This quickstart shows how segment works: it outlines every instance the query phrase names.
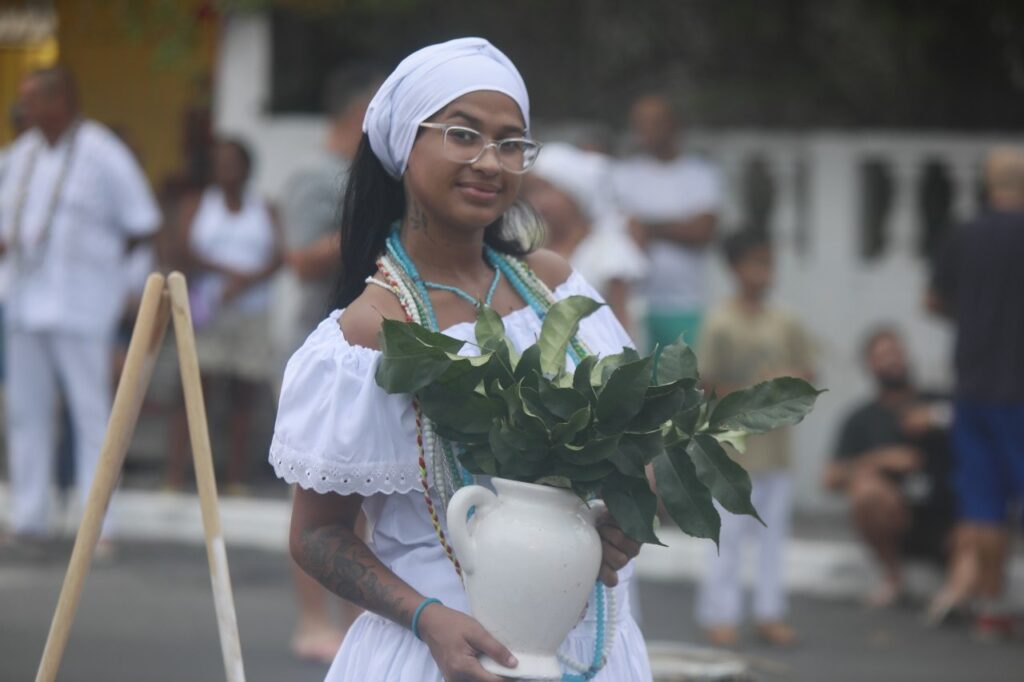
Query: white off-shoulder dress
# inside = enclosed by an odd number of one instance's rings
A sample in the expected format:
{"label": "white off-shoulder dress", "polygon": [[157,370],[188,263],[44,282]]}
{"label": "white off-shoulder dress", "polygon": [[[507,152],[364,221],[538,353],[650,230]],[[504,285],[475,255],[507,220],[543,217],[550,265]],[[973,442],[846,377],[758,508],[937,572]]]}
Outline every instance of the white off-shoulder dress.
{"label": "white off-shoulder dress", "polygon": [[[366,497],[363,508],[372,529],[370,547],[384,564],[421,594],[441,599],[448,607],[470,612],[462,583],[440,545],[430,521],[420,485],[413,409],[408,396],[387,394],[374,382],[380,352],[347,343],[337,321],[343,311],[335,311],[325,319],[291,358],[285,372],[269,460],[281,479],[321,493],[356,494]],[[408,629],[375,614],[365,612],[352,626],[325,679],[329,682],[443,682],[427,646]],[[648,682],[652,679],[643,638],[630,612],[629,583],[634,569],[631,564],[619,572],[620,584],[614,589],[618,615],[614,645],[604,670],[595,678],[596,682]],[[594,352],[601,355],[618,353],[632,342],[606,306],[581,322],[579,338]],[[507,336],[520,351],[536,341],[542,321],[527,307],[503,317]],[[586,617],[570,634],[561,649],[577,661],[590,663],[594,649],[595,615],[589,606]],[[559,300],[574,294],[601,300],[598,293],[575,272],[554,291]],[[445,330],[446,335],[475,341],[472,323],[461,323]],[[475,347],[467,345],[462,352],[472,354]]]}

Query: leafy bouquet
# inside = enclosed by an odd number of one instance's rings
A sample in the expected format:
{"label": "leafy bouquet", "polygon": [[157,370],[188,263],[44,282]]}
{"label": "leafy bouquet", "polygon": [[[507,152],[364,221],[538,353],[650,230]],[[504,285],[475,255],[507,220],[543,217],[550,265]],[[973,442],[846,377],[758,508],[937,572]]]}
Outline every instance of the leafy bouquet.
{"label": "leafy bouquet", "polygon": [[799,422],[812,408],[819,391],[800,378],[776,378],[718,399],[701,389],[695,353],[680,340],[645,358],[632,349],[601,358],[586,355],[571,373],[566,367],[566,352],[582,320],[603,305],[584,296],[571,296],[553,305],[546,314],[538,341],[518,355],[505,337],[503,323],[496,311],[481,305],[475,329],[480,355],[459,356],[464,342],[411,323],[384,320],[381,335],[383,356],[375,380],[386,392],[415,394],[424,415],[433,421],[438,435],[457,444],[460,463],[472,473],[570,489],[583,498],[600,497],[623,530],[637,541],[659,543],[654,531],[658,500],[646,477],[646,466],[652,463],[658,491],[666,509],[681,530],[693,536],[718,540],[721,521],[712,499],[732,513],[758,516],[751,502],[751,482],[748,473],[727,454],[721,444],[726,441],[741,447],[745,437]]}

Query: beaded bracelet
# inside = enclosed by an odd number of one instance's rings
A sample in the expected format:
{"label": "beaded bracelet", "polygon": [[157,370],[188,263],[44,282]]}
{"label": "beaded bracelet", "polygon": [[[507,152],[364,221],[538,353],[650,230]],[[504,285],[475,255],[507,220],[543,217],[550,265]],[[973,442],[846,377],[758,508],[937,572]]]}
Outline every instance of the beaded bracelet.
{"label": "beaded bracelet", "polygon": [[418,624],[419,619],[424,608],[432,603],[443,604],[438,598],[425,598],[415,610],[411,623],[411,629],[416,638],[422,641],[422,638],[419,633]]}

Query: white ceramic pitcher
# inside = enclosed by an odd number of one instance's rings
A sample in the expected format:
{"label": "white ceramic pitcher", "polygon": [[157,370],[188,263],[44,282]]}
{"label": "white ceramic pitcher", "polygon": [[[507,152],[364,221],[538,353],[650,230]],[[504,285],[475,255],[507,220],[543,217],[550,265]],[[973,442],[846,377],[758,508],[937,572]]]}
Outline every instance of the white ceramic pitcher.
{"label": "white ceramic pitcher", "polygon": [[[507,668],[484,656],[480,661],[487,670],[510,678],[561,679],[561,668],[555,652],[580,618],[598,575],[601,559],[601,542],[594,523],[604,505],[587,506],[569,490],[496,478],[492,481],[497,493],[477,484],[460,488],[449,502],[447,516],[450,541],[461,564],[472,614],[492,635],[510,649],[520,664],[514,669]],[[475,508],[472,518],[467,518],[471,508]]]}

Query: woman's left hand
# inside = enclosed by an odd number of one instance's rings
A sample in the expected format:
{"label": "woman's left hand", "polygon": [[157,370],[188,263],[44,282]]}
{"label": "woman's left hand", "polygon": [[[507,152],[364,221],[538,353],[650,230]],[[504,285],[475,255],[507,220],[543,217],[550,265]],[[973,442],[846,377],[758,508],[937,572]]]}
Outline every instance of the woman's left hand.
{"label": "woman's left hand", "polygon": [[597,529],[602,541],[602,562],[599,575],[600,580],[608,587],[615,587],[618,583],[617,571],[626,566],[628,562],[639,554],[641,544],[626,535],[621,529],[610,514],[606,513],[601,516],[596,525]]}

